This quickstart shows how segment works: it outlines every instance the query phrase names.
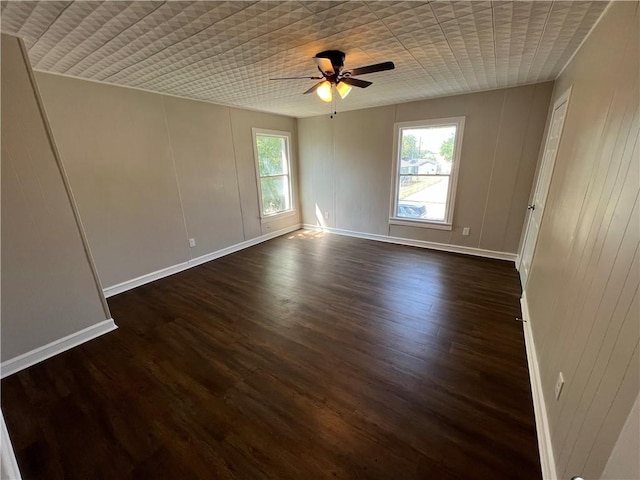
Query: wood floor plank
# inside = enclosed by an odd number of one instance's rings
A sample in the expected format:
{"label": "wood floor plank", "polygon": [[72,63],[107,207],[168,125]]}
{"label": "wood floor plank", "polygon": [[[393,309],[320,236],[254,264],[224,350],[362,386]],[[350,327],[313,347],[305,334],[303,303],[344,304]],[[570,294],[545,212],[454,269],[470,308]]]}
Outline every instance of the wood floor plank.
{"label": "wood floor plank", "polygon": [[541,477],[522,329],[518,322],[520,286],[512,263],[301,231],[269,241],[108,299],[118,330],[2,380],[2,404],[24,479],[87,478],[168,478],[275,479],[324,478],[411,479],[514,478],[537,479]]}

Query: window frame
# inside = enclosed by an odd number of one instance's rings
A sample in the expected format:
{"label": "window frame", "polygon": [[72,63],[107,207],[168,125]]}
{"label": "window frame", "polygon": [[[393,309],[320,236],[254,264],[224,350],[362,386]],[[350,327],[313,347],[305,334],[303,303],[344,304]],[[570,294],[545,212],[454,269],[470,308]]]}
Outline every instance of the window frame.
{"label": "window frame", "polygon": [[[394,127],[394,149],[392,173],[392,181],[389,224],[445,230],[452,230],[459,169],[466,116],[441,118],[402,122],[395,122]],[[441,221],[424,219],[414,219],[397,216],[397,210],[399,201],[398,197],[400,185],[401,150],[401,134],[404,129],[443,127],[456,125],[456,133],[454,143],[454,156],[452,160],[451,174],[447,175],[429,174],[420,174],[415,176],[448,176],[450,181],[447,197],[447,202],[445,208],[445,219]]]}
{"label": "window frame", "polygon": [[[296,211],[296,204],[294,194],[293,176],[294,177],[292,152],[291,145],[291,132],[252,127],[252,137],[257,190],[258,195],[259,215],[262,223],[289,216],[294,215]],[[287,153],[287,173],[278,175],[269,175],[261,176],[257,143],[257,136],[269,136],[283,138],[285,139],[285,146]],[[288,179],[288,183],[290,204],[289,209],[284,210],[271,214],[265,215],[264,212],[262,188],[262,178],[274,177],[277,176],[286,176]]]}

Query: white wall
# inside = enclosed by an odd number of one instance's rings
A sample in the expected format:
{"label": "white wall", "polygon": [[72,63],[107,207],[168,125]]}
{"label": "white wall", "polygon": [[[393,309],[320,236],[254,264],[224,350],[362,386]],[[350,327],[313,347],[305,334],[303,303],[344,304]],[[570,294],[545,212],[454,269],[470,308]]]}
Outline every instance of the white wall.
{"label": "white wall", "polygon": [[[296,120],[292,118],[244,110],[43,73],[36,73],[45,106],[95,258],[98,272],[104,286],[109,287],[263,235],[299,223],[299,214],[282,219],[263,223],[260,219],[251,127],[291,131],[296,144]],[[188,238],[196,238],[196,248],[189,248]],[[294,148],[293,161],[295,170],[296,153]]]}
{"label": "white wall", "polygon": [[[553,84],[549,82],[540,84],[340,113],[333,120],[326,116],[298,119],[303,223],[318,224],[316,205],[322,214],[329,212],[326,226],[340,229],[512,253],[517,252],[529,194],[533,179]],[[466,115],[459,176],[452,231],[393,225],[388,224],[391,197],[394,122],[443,118]],[[470,236],[462,236],[463,227],[470,227]]]}
{"label": "white wall", "polygon": [[9,360],[106,320],[110,317],[102,292],[93,271],[90,254],[83,238],[64,179],[53,148],[30,75],[30,66],[16,38],[2,35],[1,47],[2,131],[2,176],[1,180],[2,236],[1,258],[2,268],[2,361]]}
{"label": "white wall", "polygon": [[[638,197],[640,191],[639,96],[639,23],[637,2],[613,2],[577,55],[556,82],[553,101],[573,86],[552,180],[526,290],[557,470],[560,479],[582,474],[585,478],[599,478],[639,391],[640,377],[639,341],[640,337],[640,311],[638,291],[640,283],[640,215]],[[554,385],[561,370],[566,383],[559,401],[555,400]]]}

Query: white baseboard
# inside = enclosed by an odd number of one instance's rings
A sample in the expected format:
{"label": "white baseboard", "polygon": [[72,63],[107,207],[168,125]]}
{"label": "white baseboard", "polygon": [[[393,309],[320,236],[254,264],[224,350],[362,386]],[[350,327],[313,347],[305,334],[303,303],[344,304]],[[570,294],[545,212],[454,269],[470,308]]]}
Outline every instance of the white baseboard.
{"label": "white baseboard", "polygon": [[3,415],[0,410],[1,421],[0,456],[0,479],[7,480],[20,480],[22,479],[17,462],[13,448]]}
{"label": "white baseboard", "polygon": [[28,352],[6,361],[0,365],[0,378],[4,378],[17,372],[72,348],[118,328],[113,319],[107,319],[96,324]]}
{"label": "white baseboard", "polygon": [[13,448],[3,415],[0,410],[1,423],[0,454],[0,478],[4,480],[20,480],[22,479],[17,462]]}
{"label": "white baseboard", "polygon": [[319,230],[329,233],[383,242],[450,252],[470,255],[515,262],[518,254],[495,251],[463,246],[403,238],[376,234],[364,233],[347,230],[325,227],[321,227],[316,225],[304,224],[303,228],[308,229]]}
{"label": "white baseboard", "polygon": [[103,289],[104,294],[107,298],[157,280],[180,272],[227,255],[244,249],[285,234],[290,233],[301,228],[301,224],[295,224],[295,225],[260,236],[216,251],[193,259],[188,261],[165,268],[138,277]]}
{"label": "white baseboard", "polygon": [[527,359],[533,400],[536,427],[540,457],[543,480],[557,480],[557,475],[546,408],[535,346],[531,327],[531,323],[526,295],[524,291],[521,300],[521,308],[524,322],[523,325]]}

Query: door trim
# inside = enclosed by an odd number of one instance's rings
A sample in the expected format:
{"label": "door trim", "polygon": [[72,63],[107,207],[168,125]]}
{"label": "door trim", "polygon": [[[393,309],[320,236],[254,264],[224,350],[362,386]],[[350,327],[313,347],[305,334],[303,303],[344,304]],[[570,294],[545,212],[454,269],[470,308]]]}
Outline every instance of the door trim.
{"label": "door trim", "polygon": [[[554,158],[546,168],[550,168],[549,184],[545,196],[545,210],[546,208],[546,199],[548,196],[556,161],[561,145],[563,132],[566,122],[566,118],[568,114],[573,85],[570,85],[554,103],[549,120],[549,127],[546,135],[542,152],[542,156],[539,160],[541,163],[535,182],[532,187],[530,198],[530,202],[536,198],[536,193],[539,187],[539,182],[544,165],[542,164],[549,140],[554,113],[562,104],[566,103],[566,109],[565,116],[559,134],[558,146]],[[517,270],[520,271],[524,252],[530,228],[531,220],[531,211],[528,211],[526,219],[525,226],[522,236],[522,240],[518,254],[516,265]],[[534,240],[534,247],[531,258],[532,261],[535,254],[535,246],[538,236]],[[544,216],[544,210],[539,220],[541,226]],[[522,285],[523,291],[526,285]]]}

